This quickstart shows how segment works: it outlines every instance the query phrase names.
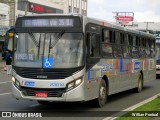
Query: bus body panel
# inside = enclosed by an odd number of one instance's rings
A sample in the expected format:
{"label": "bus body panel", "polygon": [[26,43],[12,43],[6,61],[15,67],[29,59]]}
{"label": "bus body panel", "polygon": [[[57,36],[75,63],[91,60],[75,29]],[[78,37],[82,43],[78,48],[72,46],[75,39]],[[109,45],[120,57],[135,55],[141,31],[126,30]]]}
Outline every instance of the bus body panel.
{"label": "bus body panel", "polygon": [[[41,98],[33,96],[24,96],[22,92],[15,87],[16,86],[12,84],[13,88],[13,94],[16,98],[21,99],[35,100],[54,101],[86,101],[98,98],[99,94],[99,89],[100,83],[103,77],[107,76],[106,85],[108,81],[108,95],[114,94],[123,91],[128,90],[134,88],[138,86],[138,82],[139,76],[141,73],[143,76],[143,81],[145,82],[156,79],[155,78],[155,59],[153,58],[138,58],[140,57],[135,58],[129,57],[131,58],[114,58],[116,57],[110,58],[103,58],[101,54],[100,59],[99,61],[98,61],[89,68],[87,68],[87,57],[86,53],[88,52],[87,47],[87,33],[94,33],[99,35],[100,37],[100,45],[102,42],[102,37],[103,33],[102,33],[104,29],[109,29],[118,30],[123,32],[126,33],[126,32],[141,36],[142,35],[153,38],[150,35],[137,31],[129,29],[119,26],[111,24],[107,22],[93,19],[86,17],[82,17],[83,19],[83,31],[84,37],[85,51],[85,55],[84,59],[85,63],[85,68],[84,68],[80,71],[75,72],[71,76],[64,79],[49,80],[43,79],[37,80],[39,79],[30,79],[21,77],[18,75],[13,76],[21,83],[21,87],[26,82],[34,83],[34,85],[36,85],[31,87],[35,89],[36,88],[44,88],[48,89],[49,88],[53,88],[66,89],[67,84],[68,84],[73,81],[80,78],[84,80],[82,82],[80,85],[69,91],[65,91],[61,97],[53,97]],[[89,31],[86,26],[90,24],[92,24],[99,27],[96,28],[99,28],[99,32],[93,31]],[[26,86],[30,89],[31,86]],[[53,86],[56,85],[58,86]]]}

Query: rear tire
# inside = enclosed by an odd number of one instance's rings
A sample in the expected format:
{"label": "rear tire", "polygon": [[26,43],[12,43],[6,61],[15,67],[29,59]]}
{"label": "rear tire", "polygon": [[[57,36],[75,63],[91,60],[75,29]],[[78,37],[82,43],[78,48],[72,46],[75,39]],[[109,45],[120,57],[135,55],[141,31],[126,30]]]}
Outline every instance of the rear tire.
{"label": "rear tire", "polygon": [[105,81],[102,79],[99,87],[99,95],[97,99],[95,99],[96,108],[97,107],[102,107],[106,104],[107,100],[107,89]]}
{"label": "rear tire", "polygon": [[142,91],[143,87],[143,78],[141,73],[139,76],[138,83],[138,85],[136,89],[136,92],[139,93]]}
{"label": "rear tire", "polygon": [[49,105],[51,103],[48,101],[37,101],[39,104],[44,105]]}

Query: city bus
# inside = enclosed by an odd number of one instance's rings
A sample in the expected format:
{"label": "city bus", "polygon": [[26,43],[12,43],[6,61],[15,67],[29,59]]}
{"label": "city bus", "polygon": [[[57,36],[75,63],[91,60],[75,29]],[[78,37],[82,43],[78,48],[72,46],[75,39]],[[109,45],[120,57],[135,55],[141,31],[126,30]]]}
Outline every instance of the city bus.
{"label": "city bus", "polygon": [[156,37],[156,76],[158,77],[160,74],[160,37]]}
{"label": "city bus", "polygon": [[141,92],[142,89],[145,82],[156,79],[155,42],[155,38],[149,34],[115,25],[105,21],[94,19],[84,16],[73,14],[69,15],[41,14],[39,15],[29,15],[18,18],[15,25],[15,35],[13,47],[14,49],[13,61],[12,89],[13,96],[18,99],[34,100],[41,104],[48,104],[51,102],[83,102],[92,100],[98,107],[104,106],[107,100],[108,96],[117,93],[134,88],[136,92]]}

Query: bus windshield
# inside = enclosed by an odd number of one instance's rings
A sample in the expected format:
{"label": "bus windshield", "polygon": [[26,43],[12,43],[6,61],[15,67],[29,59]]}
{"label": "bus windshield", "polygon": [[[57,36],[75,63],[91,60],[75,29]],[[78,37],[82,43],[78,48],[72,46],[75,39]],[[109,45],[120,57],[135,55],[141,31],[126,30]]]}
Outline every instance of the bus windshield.
{"label": "bus windshield", "polygon": [[[14,65],[19,67],[23,67],[42,68],[71,68],[78,67],[82,66],[83,62],[82,60],[83,56],[83,34],[81,33],[65,33],[63,30],[62,32],[56,33],[17,33],[16,38],[15,36],[16,44],[16,48],[14,56]],[[47,63],[48,65],[45,64]]]}

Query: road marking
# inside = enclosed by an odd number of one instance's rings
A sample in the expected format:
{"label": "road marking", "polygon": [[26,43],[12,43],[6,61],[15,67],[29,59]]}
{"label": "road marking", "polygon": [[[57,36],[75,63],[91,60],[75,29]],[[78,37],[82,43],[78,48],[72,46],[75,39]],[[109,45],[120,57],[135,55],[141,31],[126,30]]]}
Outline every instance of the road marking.
{"label": "road marking", "polygon": [[7,93],[4,93],[0,94],[0,95],[4,95],[11,94],[11,92]]}
{"label": "road marking", "polygon": [[30,107],[35,107],[41,105],[39,104],[33,104],[35,105],[30,105]]}
{"label": "road marking", "polygon": [[12,81],[9,81],[5,82],[0,82],[0,84],[3,84],[11,82]]}

